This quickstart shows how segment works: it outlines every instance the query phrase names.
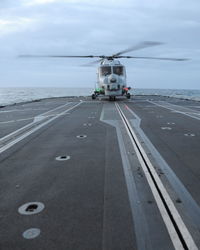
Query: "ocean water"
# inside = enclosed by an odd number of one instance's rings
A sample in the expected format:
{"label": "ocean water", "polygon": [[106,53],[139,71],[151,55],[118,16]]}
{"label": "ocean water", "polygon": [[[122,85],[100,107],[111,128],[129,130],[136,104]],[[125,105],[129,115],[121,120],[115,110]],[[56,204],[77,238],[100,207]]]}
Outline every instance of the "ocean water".
{"label": "ocean water", "polygon": [[41,88],[0,88],[0,105],[8,105],[17,103],[26,102],[42,99],[47,98],[57,97],[74,96],[87,96],[91,94],[93,90],[92,88]]}
{"label": "ocean water", "polygon": [[[93,88],[0,88],[0,106],[13,104],[23,102],[32,101],[40,99],[55,97],[74,96],[90,96],[93,92]],[[132,89],[130,94],[137,95],[156,95],[167,96],[185,99],[190,99],[198,101],[200,101],[200,90],[184,90],[178,89],[180,90],[172,89]]]}

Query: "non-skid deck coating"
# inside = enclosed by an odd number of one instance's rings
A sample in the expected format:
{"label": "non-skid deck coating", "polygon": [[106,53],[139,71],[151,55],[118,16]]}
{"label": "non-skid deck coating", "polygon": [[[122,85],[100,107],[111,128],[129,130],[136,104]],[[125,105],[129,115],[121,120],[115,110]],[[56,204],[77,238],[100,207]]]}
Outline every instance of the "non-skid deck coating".
{"label": "non-skid deck coating", "polygon": [[[46,120],[57,117],[42,127],[1,153],[0,158],[0,218],[1,222],[0,235],[0,249],[60,249],[81,249],[86,250],[113,249],[174,249],[173,245],[148,184],[114,103],[106,100],[97,100],[93,101],[89,98],[81,98],[66,98],[48,99],[43,101],[11,106],[0,109],[0,137],[4,138],[13,132],[31,123],[36,127],[38,120],[41,124]],[[131,124],[160,177],[197,246],[200,247],[200,169],[199,165],[200,157],[200,131],[199,127],[200,107],[199,102],[179,100],[171,98],[146,96],[134,97],[129,101],[120,99],[118,103]],[[44,204],[44,208],[41,212],[30,215],[23,215],[18,212],[18,207],[30,202],[40,202]],[[69,156],[66,161],[59,161],[55,159],[59,156]],[[9,137],[10,142],[22,134],[18,133],[15,138]],[[32,235],[27,233],[28,229],[32,229]],[[80,106],[72,107],[80,102]],[[126,178],[128,173],[132,178]],[[33,236],[27,238],[23,235]]]}

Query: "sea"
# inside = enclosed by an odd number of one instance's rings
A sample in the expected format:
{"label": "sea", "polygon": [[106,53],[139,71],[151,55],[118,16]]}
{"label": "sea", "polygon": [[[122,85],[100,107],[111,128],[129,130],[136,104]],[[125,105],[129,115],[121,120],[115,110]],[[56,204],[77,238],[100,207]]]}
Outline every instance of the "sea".
{"label": "sea", "polygon": [[[93,92],[93,88],[0,88],[0,107],[19,103],[28,102],[39,100],[47,98],[61,97],[78,96],[90,96]],[[132,89],[131,92],[132,95],[150,95],[165,96],[178,98],[185,99],[200,101],[200,90],[173,89]]]}

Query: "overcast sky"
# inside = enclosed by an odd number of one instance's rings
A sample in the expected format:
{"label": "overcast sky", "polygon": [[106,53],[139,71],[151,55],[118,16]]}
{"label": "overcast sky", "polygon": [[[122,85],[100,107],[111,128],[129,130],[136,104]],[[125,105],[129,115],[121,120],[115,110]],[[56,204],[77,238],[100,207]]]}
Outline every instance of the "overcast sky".
{"label": "overcast sky", "polygon": [[67,59],[17,58],[20,54],[53,55],[89,55],[93,54],[104,55],[109,55],[127,48],[142,41],[156,41],[163,42],[163,45],[158,46],[127,53],[129,55],[144,56],[191,58],[189,61],[180,62],[124,59],[120,61],[126,66],[128,85],[137,88],[167,88],[190,89],[200,89],[200,76],[199,72],[200,54],[200,0],[194,0],[87,0],[0,0],[0,87],[93,87],[96,81],[96,66],[90,67],[81,67],[82,64],[92,61],[92,59]]}

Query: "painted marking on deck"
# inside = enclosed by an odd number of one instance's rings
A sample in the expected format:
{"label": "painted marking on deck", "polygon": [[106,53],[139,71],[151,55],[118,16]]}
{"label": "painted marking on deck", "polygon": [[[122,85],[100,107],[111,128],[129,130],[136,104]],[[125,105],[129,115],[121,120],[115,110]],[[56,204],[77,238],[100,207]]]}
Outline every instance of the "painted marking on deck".
{"label": "painted marking on deck", "polygon": [[190,137],[194,137],[196,135],[193,133],[185,133],[184,136]]}
{"label": "painted marking on deck", "polygon": [[[182,114],[189,117],[199,120],[200,120],[200,117],[198,117],[199,115],[199,111],[195,112],[191,110],[185,111],[186,112],[177,110],[175,108],[176,107],[179,108],[179,106],[177,105],[171,104],[166,102],[166,103],[167,104],[165,105],[163,104],[157,103],[153,101],[148,101],[148,102],[160,107],[170,110],[173,112]],[[167,105],[170,105],[173,106],[174,108],[168,106],[166,106]]]}
{"label": "painted marking on deck", "polygon": [[[14,145],[30,135],[46,125],[58,118],[62,116],[69,111],[77,107],[83,103],[84,102],[79,102],[79,103],[64,111],[60,113],[46,121],[46,120],[42,123],[38,125],[34,123],[34,122],[23,127],[0,139],[0,143],[1,142],[7,138],[9,138],[13,136],[14,138],[13,140],[7,143],[3,146],[0,149],[0,153],[4,152],[5,151]],[[19,135],[19,137],[15,138],[17,133],[22,131],[25,129],[29,130],[30,126],[35,126],[28,131],[21,134],[23,135]]]}
{"label": "painted marking on deck", "polygon": [[31,229],[27,229],[27,230],[22,233],[24,234],[22,234],[25,239],[33,239],[39,236],[41,232],[42,231],[38,228],[29,228]]}
{"label": "painted marking on deck", "polygon": [[170,127],[161,127],[162,130],[172,130],[172,128]]}
{"label": "painted marking on deck", "polygon": [[176,250],[181,250],[187,249],[194,250],[198,250],[198,249],[189,231],[183,221],[175,206],[163,184],[148,157],[131,126],[125,115],[123,113],[118,103],[115,103],[116,109],[117,109],[126,129],[138,158],[146,178],[148,182],[160,212],[169,234],[173,244]]}

